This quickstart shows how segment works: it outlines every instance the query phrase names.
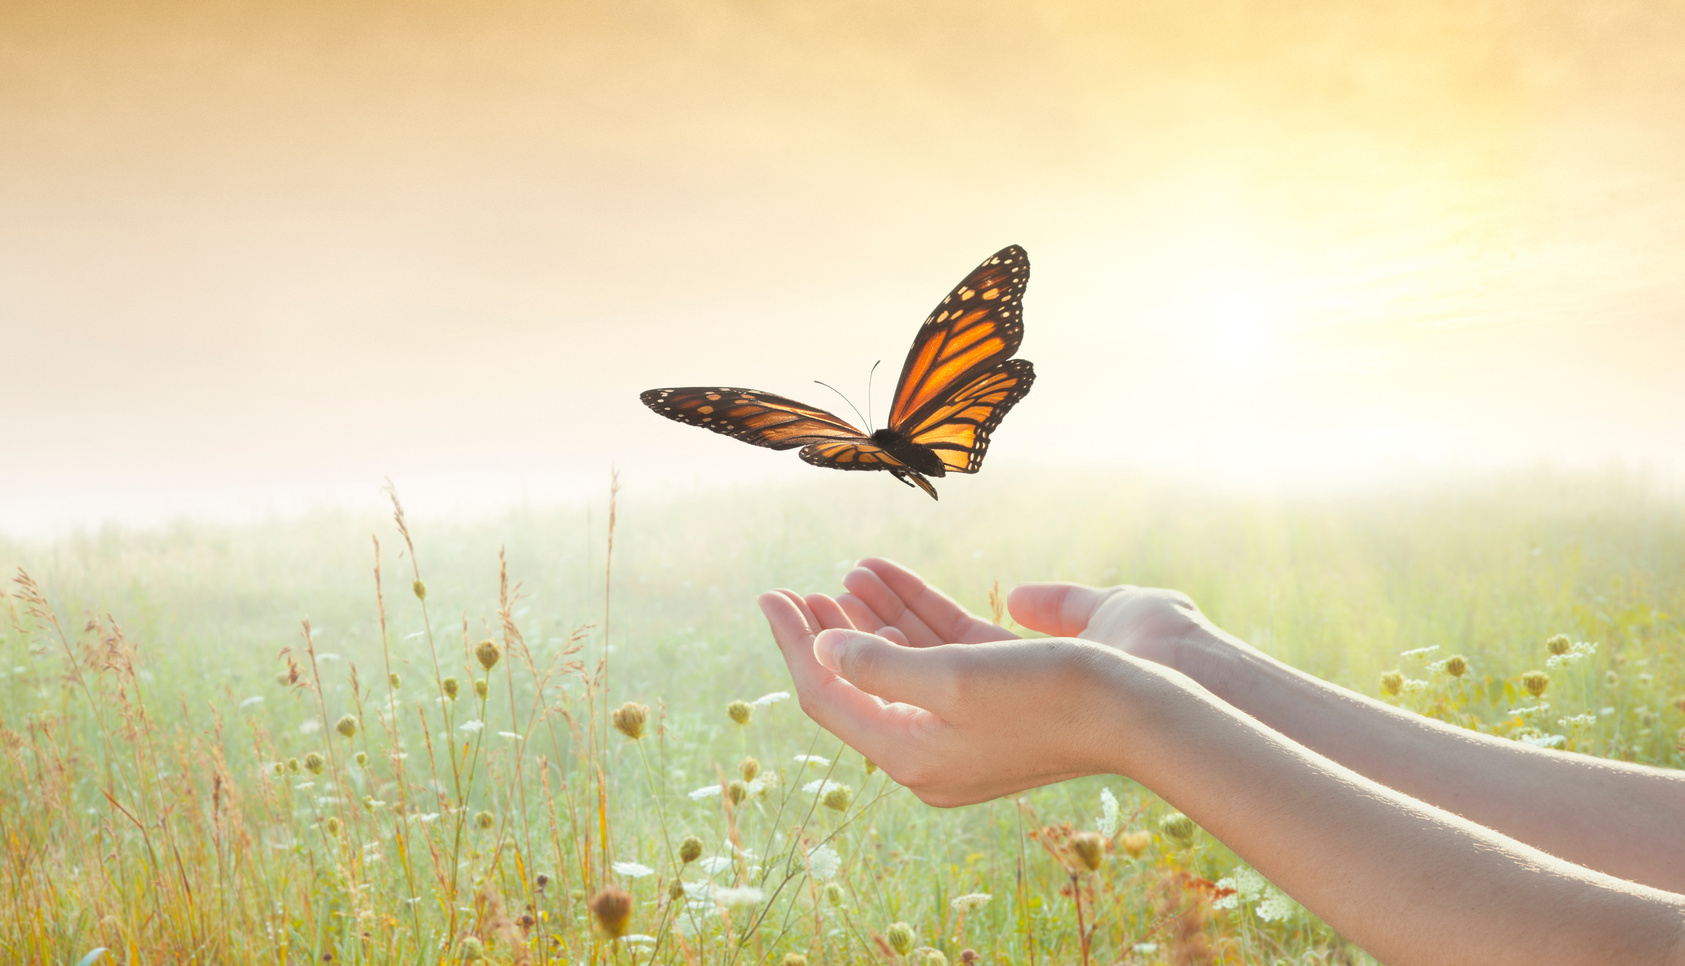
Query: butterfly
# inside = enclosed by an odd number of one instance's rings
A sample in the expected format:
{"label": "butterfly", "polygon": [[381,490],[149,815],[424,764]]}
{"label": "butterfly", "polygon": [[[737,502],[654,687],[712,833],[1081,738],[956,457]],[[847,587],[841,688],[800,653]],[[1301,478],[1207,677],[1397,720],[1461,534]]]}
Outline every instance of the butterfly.
{"label": "butterfly", "polygon": [[1014,244],[989,257],[959,283],[925,319],[912,343],[897,384],[887,426],[868,434],[833,413],[774,394],[731,387],[660,388],[642,392],[641,401],[659,415],[777,451],[800,447],[800,457],[810,464],[844,470],[881,470],[937,499],[930,477],[977,472],[987,451],[990,435],[1010,409],[1027,394],[1035,378],[1031,362],[1012,358],[1023,338],[1022,299],[1030,275],[1027,253]]}

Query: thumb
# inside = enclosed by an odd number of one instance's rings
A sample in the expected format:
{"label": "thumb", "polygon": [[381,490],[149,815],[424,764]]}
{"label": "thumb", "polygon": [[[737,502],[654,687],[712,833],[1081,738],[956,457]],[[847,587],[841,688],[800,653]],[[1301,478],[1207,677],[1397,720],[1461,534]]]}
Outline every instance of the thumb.
{"label": "thumb", "polygon": [[933,711],[942,702],[943,686],[952,679],[952,651],[961,645],[943,645],[921,648],[900,645],[876,635],[851,630],[831,629],[821,633],[814,639],[814,653],[819,662],[861,690],[887,701],[900,702]]}
{"label": "thumb", "polygon": [[1008,609],[1015,621],[1024,626],[1052,636],[1073,637],[1081,634],[1089,624],[1095,611],[1110,595],[1110,591],[1079,584],[1065,583],[1027,583],[1013,588],[1008,597]]}

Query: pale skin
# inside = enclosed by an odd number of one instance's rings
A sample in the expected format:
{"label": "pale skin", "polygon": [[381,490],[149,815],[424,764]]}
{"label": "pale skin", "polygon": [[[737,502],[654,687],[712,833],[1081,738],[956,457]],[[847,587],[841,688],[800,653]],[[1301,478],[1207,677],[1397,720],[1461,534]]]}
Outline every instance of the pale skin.
{"label": "pale skin", "polygon": [[1127,775],[1162,796],[1346,937],[1387,964],[1685,964],[1685,773],[1547,750],[1456,728],[1359,695],[1286,666],[1216,627],[1183,595],[1166,590],[1031,583],[1013,589],[1007,604],[1015,622],[1050,638],[1025,639],[971,614],[906,568],[874,557],[848,573],[839,596],[770,591],[759,599],[807,713],[929,804],[952,808],[1087,774]]}

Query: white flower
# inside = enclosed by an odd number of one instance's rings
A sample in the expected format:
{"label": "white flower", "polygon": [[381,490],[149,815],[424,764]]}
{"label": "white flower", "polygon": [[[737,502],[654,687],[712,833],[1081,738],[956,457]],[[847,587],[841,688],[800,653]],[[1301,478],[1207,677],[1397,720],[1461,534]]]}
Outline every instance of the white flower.
{"label": "white flower", "polygon": [[513,740],[520,740],[521,735],[517,733],[506,731],[498,732],[499,736],[505,738]]}
{"label": "white flower", "polygon": [[759,904],[765,895],[758,887],[746,886],[731,888],[714,888],[711,892],[711,897],[719,904],[728,908],[739,908],[752,907]]}
{"label": "white flower", "polygon": [[1434,653],[1439,650],[1440,645],[1433,645],[1404,651],[1400,653],[1400,657],[1412,657],[1423,656]]}
{"label": "white flower", "polygon": [[1214,908],[1233,910],[1238,907],[1240,899],[1237,882],[1233,877],[1224,877],[1217,880],[1214,884],[1217,890],[1226,893],[1212,903]]}
{"label": "white flower", "polygon": [[1143,942],[1132,945],[1132,952],[1141,955],[1149,955],[1157,952],[1159,947],[1157,943],[1153,942]]}
{"label": "white flower", "polygon": [[829,880],[835,876],[841,867],[841,859],[839,854],[828,845],[821,845],[807,854],[812,878],[819,881]]}
{"label": "white flower", "polygon": [[826,794],[834,788],[842,787],[842,783],[826,779],[816,779],[803,786],[803,792],[811,794],[816,794],[822,796]]}
{"label": "white flower", "polygon": [[[316,655],[316,661],[319,663],[326,661],[336,661],[344,659],[339,654],[330,652],[322,653]],[[317,631],[317,636],[320,636],[320,631]]]}
{"label": "white flower", "polygon": [[1583,728],[1593,726],[1597,721],[1597,715],[1589,713],[1577,715],[1558,719],[1558,725],[1569,728]]}
{"label": "white flower", "polygon": [[1254,911],[1259,918],[1267,922],[1283,921],[1293,916],[1299,908],[1297,903],[1284,893],[1272,886],[1267,895],[1258,902]]}
{"label": "white flower", "polygon": [[1428,682],[1416,679],[1408,679],[1403,682],[1402,687],[1403,693],[1412,694],[1420,693],[1426,690],[1428,686]]}
{"label": "white flower", "polygon": [[624,936],[620,937],[620,942],[628,944],[643,945],[652,945],[656,943],[656,937],[645,934],[629,934]]}
{"label": "white flower", "polygon": [[1121,823],[1121,812],[1119,804],[1115,796],[1109,788],[1103,788],[1100,794],[1101,814],[1097,824],[1097,829],[1103,837],[1110,838],[1117,830]]}
{"label": "white flower", "polygon": [[1558,734],[1545,734],[1537,735],[1521,734],[1518,739],[1523,742],[1537,747],[1554,748],[1564,746],[1567,740],[1565,735]]}
{"label": "white flower", "polygon": [[620,861],[612,864],[613,871],[620,875],[635,879],[654,874],[654,870],[637,862],[627,861]]}
{"label": "white flower", "polygon": [[698,864],[702,871],[708,875],[714,875],[733,867],[733,862],[730,858],[722,856],[709,856],[701,859]]}
{"label": "white flower", "polygon": [[240,702],[239,707],[241,710],[264,702],[265,698],[260,695],[254,695]]}
{"label": "white flower", "polygon": [[722,795],[723,787],[719,784],[714,784],[701,787],[687,794],[693,800],[699,801],[711,797]]}
{"label": "white flower", "polygon": [[476,733],[484,728],[484,721],[473,720],[464,723],[459,726],[459,730],[471,733]]}
{"label": "white flower", "polygon": [[954,898],[951,902],[951,906],[956,912],[963,913],[979,908],[987,904],[993,898],[991,893],[978,892],[965,894]]}
{"label": "white flower", "polygon": [[308,719],[301,723],[298,730],[304,734],[313,734],[321,731],[321,722],[315,719]]}
{"label": "white flower", "polygon": [[750,703],[755,706],[768,706],[789,699],[791,696],[789,692],[785,691],[775,691],[762,696]]}
{"label": "white flower", "polygon": [[830,760],[822,756],[803,754],[798,754],[793,757],[793,761],[798,763],[811,764],[823,767],[831,765]]}
{"label": "white flower", "polygon": [[434,812],[435,813],[418,814],[410,816],[415,820],[425,824],[429,824],[440,818],[440,813]]}

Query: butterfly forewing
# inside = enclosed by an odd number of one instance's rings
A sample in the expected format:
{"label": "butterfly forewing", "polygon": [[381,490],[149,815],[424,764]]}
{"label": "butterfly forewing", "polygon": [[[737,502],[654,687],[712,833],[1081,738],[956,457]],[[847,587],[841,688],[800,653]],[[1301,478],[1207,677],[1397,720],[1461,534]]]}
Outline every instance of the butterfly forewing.
{"label": "butterfly forewing", "polygon": [[639,398],[653,411],[676,421],[704,428],[756,445],[778,450],[795,448],[826,441],[867,442],[867,437],[858,429],[830,412],[769,393],[731,387],[686,387],[654,389],[643,392]]}
{"label": "butterfly forewing", "polygon": [[1012,357],[1023,340],[1022,299],[1029,277],[1029,261],[1023,249],[1013,244],[989,257],[954,288],[924,321],[906,358],[890,413],[889,427],[905,434],[908,427],[924,423],[929,411],[944,406],[954,388],[966,385],[983,372]]}
{"label": "butterfly forewing", "polygon": [[1011,359],[978,376],[925,413],[921,423],[904,431],[911,440],[934,450],[948,470],[965,473],[977,472],[987,451],[990,433],[998,426],[1004,416],[1029,390],[1034,380],[1033,366],[1026,360]]}

